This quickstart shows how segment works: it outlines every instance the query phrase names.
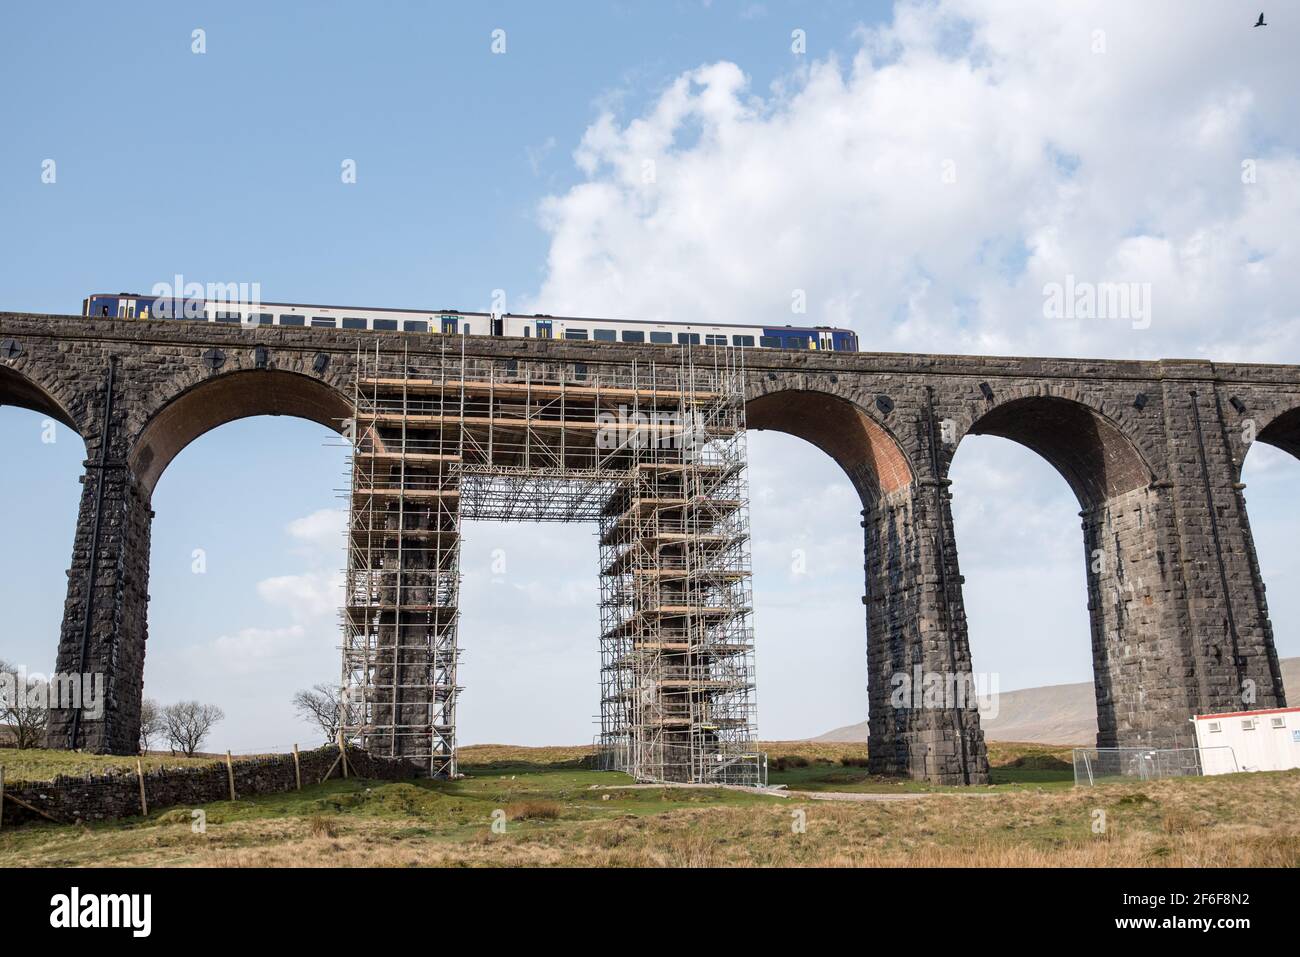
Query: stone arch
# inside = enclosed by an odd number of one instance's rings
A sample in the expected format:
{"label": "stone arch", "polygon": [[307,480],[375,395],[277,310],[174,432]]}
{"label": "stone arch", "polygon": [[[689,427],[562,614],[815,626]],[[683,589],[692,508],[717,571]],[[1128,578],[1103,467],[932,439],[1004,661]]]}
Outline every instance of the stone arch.
{"label": "stone arch", "polygon": [[306,374],[278,369],[252,369],[236,371],[203,379],[179,393],[152,415],[133,443],[129,455],[130,467],[146,496],[150,496],[160,476],[176,455],[201,435],[228,422],[259,415],[291,416],[316,422],[336,431],[342,431],[342,422],[351,416],[351,403],[341,390],[326,382]]}
{"label": "stone arch", "polygon": [[1276,447],[1300,459],[1300,398],[1296,398],[1293,404],[1281,408],[1260,428],[1256,435],[1256,440]]}
{"label": "stone arch", "polygon": [[897,675],[912,676],[914,667],[926,672],[969,672],[955,550],[937,545],[948,532],[946,493],[932,482],[923,487],[912,459],[896,435],[852,399],[808,388],[762,390],[764,381],[746,403],[748,428],[783,432],[805,440],[830,456],[849,478],[860,496],[864,549],[866,646],[870,768],[876,773],[902,774],[948,784],[987,782],[987,760],[977,715],[960,705],[931,708],[898,708],[890,701]]}
{"label": "stone arch", "polygon": [[1175,572],[1160,541],[1161,517],[1171,512],[1150,461],[1133,438],[1132,426],[1090,397],[1071,391],[1054,392],[1041,389],[1012,392],[985,408],[974,409],[964,434],[993,435],[1013,441],[1040,455],[1066,480],[1080,505],[1095,697],[1100,748],[1124,744],[1163,745],[1169,729],[1180,726],[1183,703],[1176,692],[1159,686],[1143,656],[1132,653],[1135,648],[1150,648],[1156,656],[1170,661],[1186,652],[1171,619],[1172,607],[1168,600]]}
{"label": "stone arch", "polygon": [[1120,495],[1149,486],[1157,479],[1148,459],[1131,437],[1131,432],[1102,408],[1080,395],[1060,395],[1040,391],[1012,393],[994,405],[970,415],[963,434],[993,435],[1012,440],[1036,452],[1052,465],[1071,487],[1083,509],[1088,510]]}
{"label": "stone arch", "polygon": [[[1255,445],[1261,443],[1271,446],[1300,461],[1300,395],[1289,392],[1270,396],[1271,400],[1263,413],[1256,412],[1258,397],[1250,396],[1248,408],[1236,422],[1225,429],[1232,454],[1240,532],[1245,544],[1244,555],[1253,585],[1257,615],[1256,626],[1262,637],[1268,669],[1274,690],[1273,701],[1265,694],[1258,697],[1262,707],[1288,705],[1288,689],[1284,683],[1277,650],[1278,618],[1282,619],[1280,634],[1288,635],[1295,620],[1295,612],[1289,601],[1290,593],[1287,580],[1272,583],[1279,589],[1269,592],[1265,578],[1265,561],[1269,564],[1270,575],[1279,569],[1271,561],[1276,552],[1261,556],[1253,526],[1257,519],[1264,518],[1258,527],[1265,528],[1270,525],[1271,510],[1277,510],[1279,504],[1253,497],[1253,506],[1246,497],[1245,469]],[[1251,420],[1256,429],[1252,440],[1248,440],[1242,425]],[[1289,690],[1294,705],[1295,688]],[[1281,600],[1274,600],[1274,595],[1281,595]]]}
{"label": "stone arch", "polygon": [[870,507],[881,498],[914,484],[915,472],[900,442],[858,404],[830,393],[800,389],[772,391],[749,399],[746,405],[747,424],[750,429],[778,431],[804,439],[826,453],[844,470],[866,506]]}
{"label": "stone arch", "polygon": [[0,364],[0,406],[10,405],[39,413],[54,419],[80,434],[82,430],[69,410],[68,405],[57,397],[54,391],[48,389],[16,368]]}

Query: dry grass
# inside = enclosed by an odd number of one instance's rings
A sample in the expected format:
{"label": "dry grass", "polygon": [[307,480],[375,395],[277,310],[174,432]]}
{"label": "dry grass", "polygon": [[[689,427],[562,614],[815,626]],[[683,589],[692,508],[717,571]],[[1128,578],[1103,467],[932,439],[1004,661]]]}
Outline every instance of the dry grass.
{"label": "dry grass", "polygon": [[322,815],[314,815],[307,820],[308,833],[314,838],[326,837],[331,838],[337,837],[340,832],[339,824],[334,818]]}
{"label": "dry grass", "polygon": [[459,764],[473,766],[500,763],[524,763],[544,765],[584,761],[594,758],[596,751],[595,746],[554,746],[532,747],[492,744],[460,746],[457,751]]}
{"label": "dry grass", "polygon": [[[846,802],[759,798],[747,794],[672,790],[592,791],[584,781],[609,777],[579,770],[560,774],[562,787],[537,782],[553,773],[502,778],[497,774],[467,781],[485,792],[394,784],[348,782],[354,790],[280,797],[281,804],[241,803],[210,806],[207,835],[191,834],[188,812],[164,812],[147,822],[89,828],[39,826],[0,831],[0,865],[37,864],[248,866],[596,866],[602,867],[791,866],[1245,866],[1300,867],[1300,823],[1293,810],[1300,799],[1300,772],[1177,780],[1051,791],[1012,790],[981,798],[951,792],[906,802]],[[507,809],[507,832],[492,833],[492,809]],[[802,811],[807,830],[796,833],[794,811]],[[1098,811],[1104,814],[1105,830],[1093,833]]]}
{"label": "dry grass", "polygon": [[556,820],[561,816],[561,807],[557,802],[538,800],[511,803],[505,809],[507,818],[514,821],[531,820],[541,820],[545,821]]}
{"label": "dry grass", "polygon": [[[1090,834],[1091,806],[1076,799],[1063,809],[1058,796],[1017,795],[1017,808],[997,807],[1001,802],[944,797],[904,805],[820,803],[807,807],[807,833],[792,833],[790,807],[693,809],[667,812],[652,819],[616,819],[582,827],[489,835],[462,842],[400,841],[371,824],[333,841],[318,837],[281,841],[266,833],[253,847],[210,846],[192,863],[222,866],[588,866],[605,867],[818,866],[1027,866],[1124,867],[1147,866],[1244,866],[1293,867],[1300,863],[1300,835],[1294,825],[1279,827],[1255,821],[1167,831],[1163,814],[1153,827],[1138,821],[1115,820],[1109,835]],[[1059,816],[1075,821],[1074,837],[1050,837],[1037,832]]]}
{"label": "dry grass", "polygon": [[[1243,866],[1300,867],[1300,771],[1110,784],[1094,788],[1004,786],[984,790],[984,797],[957,788],[903,802],[817,801],[705,789],[607,789],[628,779],[580,767],[588,748],[513,749],[480,745],[462,757],[470,777],[456,782],[398,782],[334,781],[301,792],[207,806],[207,834],[193,834],[189,809],[168,809],[142,820],[87,827],[34,825],[0,830],[0,866],[28,865],[123,866],[523,866],[754,867],[777,866]],[[845,773],[858,769],[865,747],[776,742],[765,746],[772,758]],[[991,747],[993,762],[1005,767],[1056,769],[1069,749],[1018,745]],[[505,833],[491,829],[496,809],[506,810]]]}

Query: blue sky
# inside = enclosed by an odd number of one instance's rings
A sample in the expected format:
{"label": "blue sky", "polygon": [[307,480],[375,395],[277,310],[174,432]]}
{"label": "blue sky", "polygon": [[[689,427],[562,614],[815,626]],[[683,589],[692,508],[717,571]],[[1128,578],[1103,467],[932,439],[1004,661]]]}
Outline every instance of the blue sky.
{"label": "blue sky", "polygon": [[[679,73],[715,59],[736,59],[754,65],[756,83],[765,84],[794,65],[784,4],[585,4],[581,16],[557,18],[543,5],[390,3],[236,4],[137,4],[125,9],[97,3],[5,9],[0,37],[0,72],[11,92],[3,106],[6,141],[24,145],[0,154],[5,219],[40,225],[22,239],[5,237],[8,303],[40,311],[74,311],[85,291],[147,288],[176,274],[260,282],[264,299],[486,309],[494,288],[516,295],[538,289],[548,238],[537,226],[537,200],[578,180],[569,154],[603,105],[634,112]],[[851,48],[853,27],[887,9],[886,5],[832,3],[803,7],[797,18],[817,54]],[[46,189],[32,172],[47,157],[57,161],[58,189]],[[350,158],[358,165],[355,187],[340,188],[340,164]],[[206,30],[206,54],[191,53],[194,29]],[[505,30],[506,53],[492,54],[493,30]]]}
{"label": "blue sky", "polygon": [[[502,288],[511,309],[734,320],[787,314],[793,289],[805,289],[816,318],[857,329],[866,349],[1300,361],[1300,254],[1290,240],[1300,211],[1300,170],[1293,25],[1238,35],[1236,6],[1086,4],[682,3],[582,5],[558,18],[540,5],[250,4],[23,5],[0,12],[0,131],[0,309],[70,313],[88,292],[146,289],[179,273],[194,281],[260,283],[264,299],[480,309]],[[343,560],[338,524],[344,452],[318,425],[280,418],[237,421],[195,441],[169,468],[155,491],[147,693],[164,701],[197,696],[226,708],[212,745],[250,751],[313,740],[287,706],[292,690],[338,675],[333,583]],[[789,436],[751,435],[760,732],[771,739],[811,735],[866,716],[859,505],[830,459]],[[591,739],[596,704],[596,551],[590,528],[473,524],[465,532],[461,740],[564,743]],[[997,672],[1002,689],[1091,678],[1078,505],[1047,464],[1003,439],[965,441],[953,466],[955,514],[976,670]],[[80,439],[62,428],[48,444],[39,415],[3,408],[0,495],[11,504],[0,554],[0,656],[39,670],[52,667],[83,456]],[[1282,655],[1300,653],[1300,568],[1294,555],[1296,461],[1261,447],[1247,461],[1248,497]],[[1040,288],[1067,275],[1150,282],[1156,311],[1152,326],[1045,322]],[[1259,161],[1259,182],[1242,186],[1242,158]],[[341,182],[343,161],[356,161],[357,183]],[[205,30],[206,54],[191,52],[193,30]],[[791,51],[793,30],[807,34],[806,53]],[[44,160],[56,161],[56,182],[41,182]],[[653,188],[640,182],[647,160],[658,170]],[[505,54],[491,52],[495,29],[505,30]],[[949,161],[956,181],[937,186]]]}

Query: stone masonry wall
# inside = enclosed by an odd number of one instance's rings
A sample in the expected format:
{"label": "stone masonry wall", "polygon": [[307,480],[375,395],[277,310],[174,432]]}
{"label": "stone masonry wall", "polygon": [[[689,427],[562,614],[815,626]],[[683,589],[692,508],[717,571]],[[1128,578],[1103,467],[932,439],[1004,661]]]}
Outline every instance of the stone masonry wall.
{"label": "stone masonry wall", "polygon": [[[1180,742],[1191,713],[1275,706],[1285,701],[1239,475],[1254,434],[1290,450],[1299,449],[1300,367],[1171,360],[1130,361],[754,350],[745,353],[750,401],[787,409],[776,426],[815,443],[838,460],[863,496],[869,700],[875,767],[935,780],[981,780],[985,769],[978,715],[952,707],[896,710],[887,701],[892,675],[917,664],[940,671],[972,669],[946,475],[958,446],[968,433],[996,434],[1024,443],[1052,462],[1080,496],[1102,745]],[[358,347],[438,352],[443,337],[167,322],[134,322],[0,313],[0,400],[32,407],[72,424],[87,442],[87,465],[59,656],[60,669],[79,660],[90,571],[96,580],[86,661],[110,674],[109,712],[101,723],[86,722],[80,744],[93,750],[133,751],[146,641],[150,493],[165,464],[194,434],[235,418],[269,412],[304,416],[338,428],[338,407],[346,404]],[[463,341],[465,354],[485,361],[566,366],[575,374],[589,365],[683,361],[681,348],[480,337]],[[109,359],[117,361],[113,415],[103,424]],[[91,552],[99,473],[105,476],[99,542]],[[51,741],[69,735],[68,714],[51,720]],[[1091,563],[1099,548],[1108,560],[1094,573]],[[708,361],[709,349],[695,349],[693,361]]]}
{"label": "stone masonry wall", "polygon": [[[135,771],[123,770],[118,772],[81,776],[61,776],[46,782],[6,782],[2,824],[44,823],[47,819],[10,799],[14,797],[43,811],[59,822],[72,823],[112,820],[141,815],[140,778]],[[150,811],[171,807],[196,807],[230,798],[229,772],[224,761],[205,765],[155,768],[144,772],[145,793]],[[293,791],[297,786],[293,755],[286,754],[242,759],[232,762],[237,799]],[[420,769],[406,761],[370,755],[362,749],[348,748],[349,775],[376,780],[404,780],[420,777]],[[339,748],[328,745],[299,754],[303,787],[320,783],[333,768],[333,777],[341,777],[341,770],[335,766]]]}

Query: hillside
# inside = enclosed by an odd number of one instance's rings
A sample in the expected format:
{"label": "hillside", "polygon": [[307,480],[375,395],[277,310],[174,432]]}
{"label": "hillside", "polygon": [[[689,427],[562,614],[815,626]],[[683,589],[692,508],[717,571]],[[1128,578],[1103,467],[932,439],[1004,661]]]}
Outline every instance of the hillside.
{"label": "hillside", "polygon": [[[1094,743],[1097,730],[1093,684],[1075,683],[1002,692],[997,717],[981,721],[988,740],[1040,743],[1089,745]],[[1281,668],[1289,704],[1300,704],[1300,657],[1281,659]],[[868,724],[864,722],[839,728],[810,740],[817,742],[852,742],[866,740]]]}

